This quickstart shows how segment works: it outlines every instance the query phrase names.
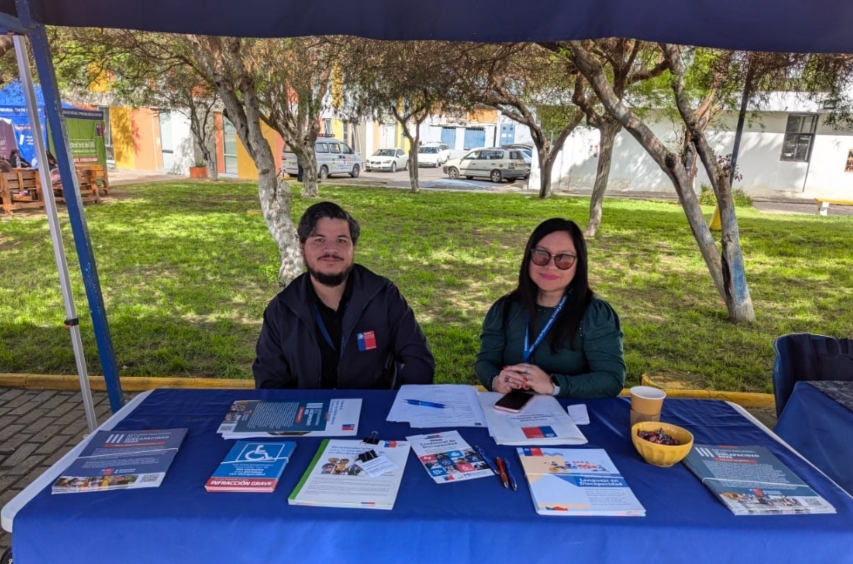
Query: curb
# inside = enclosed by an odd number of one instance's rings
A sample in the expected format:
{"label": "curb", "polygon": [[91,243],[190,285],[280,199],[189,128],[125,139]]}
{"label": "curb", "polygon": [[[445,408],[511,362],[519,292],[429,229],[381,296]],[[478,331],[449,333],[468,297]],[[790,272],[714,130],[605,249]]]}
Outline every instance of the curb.
{"label": "curb", "polygon": [[[162,388],[174,388],[197,389],[207,388],[226,389],[249,389],[254,388],[254,380],[246,380],[206,378],[141,377],[121,377],[122,392],[138,392]],[[80,390],[79,377],[64,375],[8,374],[0,374],[0,387],[32,389],[75,390]],[[94,391],[106,391],[106,385],[102,376],[89,376],[89,386]]]}
{"label": "curb", "polygon": [[[122,392],[138,392],[161,388],[196,389],[254,389],[254,381],[243,379],[189,378],[159,377],[121,377]],[[730,401],[745,407],[772,408],[776,406],[773,394],[700,390],[665,390],[668,397],[694,399],[712,399]],[[73,376],[22,374],[0,374],[0,387],[32,389],[80,390],[79,377]],[[89,376],[89,385],[93,391],[107,391],[103,376]],[[630,396],[630,391],[626,387],[619,396]]]}

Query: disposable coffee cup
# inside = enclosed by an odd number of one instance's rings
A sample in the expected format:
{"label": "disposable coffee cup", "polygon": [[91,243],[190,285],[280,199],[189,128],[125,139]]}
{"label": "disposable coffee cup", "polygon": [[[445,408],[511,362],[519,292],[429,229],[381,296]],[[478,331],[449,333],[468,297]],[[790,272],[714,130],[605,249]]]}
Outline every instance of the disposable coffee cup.
{"label": "disposable coffee cup", "polygon": [[651,416],[660,415],[664,398],[666,397],[666,393],[660,389],[647,386],[635,386],[630,388],[631,400],[631,409],[637,413]]}
{"label": "disposable coffee cup", "polygon": [[631,409],[630,412],[630,424],[632,427],[636,424],[641,422],[652,421],[656,422],[660,421],[660,413],[652,415],[641,413]]}

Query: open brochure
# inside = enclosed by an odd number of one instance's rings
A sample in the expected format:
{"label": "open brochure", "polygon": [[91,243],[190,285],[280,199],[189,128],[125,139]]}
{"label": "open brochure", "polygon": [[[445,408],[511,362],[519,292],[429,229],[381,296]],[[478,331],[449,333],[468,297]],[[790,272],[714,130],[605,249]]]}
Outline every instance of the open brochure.
{"label": "open brochure", "polygon": [[241,440],[236,442],[205,485],[207,492],[245,492],[272,493],[275,489],[282,473],[292,455],[297,443],[291,441],[257,441]]}
{"label": "open brochure", "polygon": [[[380,441],[375,445],[358,440],[340,440],[326,439],[321,444],[314,458],[296,487],[287,499],[290,505],[300,505],[391,510],[394,505],[405,468],[410,446],[406,441]],[[372,470],[377,466],[382,466],[378,473]]]}
{"label": "open brochure", "polygon": [[766,448],[758,446],[717,446],[696,444],[683,462],[735,515],[823,514],[836,513],[835,509],[789,469]]}
{"label": "open brochure", "polygon": [[302,436],[356,436],[362,403],[360,398],[339,399],[307,400],[274,402],[258,400],[240,400],[233,403],[218,430],[224,439],[241,439],[271,437]]}
{"label": "open brochure", "polygon": [[485,460],[455,431],[436,433],[407,437],[411,444],[413,449],[419,460],[436,483],[447,483],[491,476],[495,475]]}
{"label": "open brochure", "polygon": [[636,497],[607,454],[603,449],[569,449],[545,447],[517,448],[528,482],[536,512],[542,515],[567,516],[645,516],[645,510]]}
{"label": "open brochure", "polygon": [[134,431],[98,431],[76,459],[53,484],[52,493],[71,493],[157,487],[161,485],[166,473],[187,433],[187,428]]}
{"label": "open brochure", "polygon": [[554,397],[545,395],[535,395],[522,411],[516,414],[501,412],[494,409],[495,404],[503,395],[495,392],[482,392],[477,395],[488,424],[490,433],[498,444],[518,446],[531,445],[577,445],[586,444],[587,440],[568,414]]}

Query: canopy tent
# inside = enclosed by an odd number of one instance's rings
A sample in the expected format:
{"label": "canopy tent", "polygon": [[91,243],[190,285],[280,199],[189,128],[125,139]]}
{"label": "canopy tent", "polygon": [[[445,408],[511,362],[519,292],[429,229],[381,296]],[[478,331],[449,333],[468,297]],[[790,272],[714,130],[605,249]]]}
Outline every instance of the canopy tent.
{"label": "canopy tent", "polygon": [[[485,3],[481,0],[439,0],[403,4],[382,0],[328,0],[312,4],[298,0],[105,0],[0,0],[0,26],[29,38],[44,93],[47,119],[55,146],[68,148],[67,136],[45,25],[136,29],[149,31],[251,37],[272,37],[337,34],[400,40],[447,40],[489,42],[545,41],[618,37],[742,50],[794,52],[853,52],[853,3],[836,0],[607,0],[539,0],[521,5],[509,0]],[[123,403],[114,352],[89,235],[68,149],[56,152],[63,184],[70,188],[68,211],[111,406],[115,412]]]}
{"label": "canopy tent", "polygon": [[[27,111],[24,89],[20,81],[14,81],[0,91],[0,155],[8,159],[11,150],[18,148],[24,159],[32,163],[36,154],[31,124]],[[104,132],[104,117],[102,111],[85,109],[63,102],[63,117],[68,128],[72,155],[75,163],[99,164],[106,167],[106,158]],[[33,88],[42,131],[49,134],[49,130],[46,126],[44,112],[44,100],[40,86],[34,84]]]}
{"label": "canopy tent", "polygon": [[[626,37],[683,44],[763,51],[820,52],[853,52],[853,3],[842,0],[541,0],[532,2],[465,0],[437,0],[401,3],[384,0],[325,0],[317,3],[300,0],[110,0],[28,0],[34,21],[56,26],[122,28],[164,32],[253,37],[271,37],[338,34],[384,39],[423,39],[492,42],[546,41],[608,37]],[[13,0],[1,0],[0,11],[16,17]]]}

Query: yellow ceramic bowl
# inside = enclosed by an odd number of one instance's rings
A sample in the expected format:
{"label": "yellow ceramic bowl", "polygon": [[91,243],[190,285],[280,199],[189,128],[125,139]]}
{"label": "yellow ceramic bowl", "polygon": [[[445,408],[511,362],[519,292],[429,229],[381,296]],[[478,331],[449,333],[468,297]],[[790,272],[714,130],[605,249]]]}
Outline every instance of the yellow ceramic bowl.
{"label": "yellow ceramic bowl", "polygon": [[[690,452],[694,440],[692,434],[685,429],[668,423],[649,421],[636,423],[631,429],[633,444],[642,457],[650,464],[662,467],[669,467],[681,461]],[[659,430],[663,429],[664,433],[679,441],[680,445],[664,445],[651,442],[637,435],[640,430],[652,432]]]}

